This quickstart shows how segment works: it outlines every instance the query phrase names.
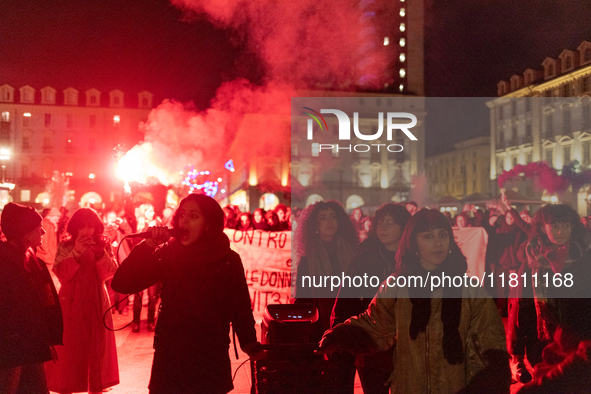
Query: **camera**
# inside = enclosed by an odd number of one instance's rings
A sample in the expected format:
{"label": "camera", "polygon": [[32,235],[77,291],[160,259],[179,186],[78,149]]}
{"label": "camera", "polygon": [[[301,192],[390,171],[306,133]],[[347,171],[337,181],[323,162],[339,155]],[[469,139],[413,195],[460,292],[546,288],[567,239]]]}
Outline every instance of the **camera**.
{"label": "camera", "polygon": [[96,234],[92,236],[92,238],[94,243],[93,247],[95,250],[99,250],[104,249],[109,242],[108,241],[107,237],[103,234]]}

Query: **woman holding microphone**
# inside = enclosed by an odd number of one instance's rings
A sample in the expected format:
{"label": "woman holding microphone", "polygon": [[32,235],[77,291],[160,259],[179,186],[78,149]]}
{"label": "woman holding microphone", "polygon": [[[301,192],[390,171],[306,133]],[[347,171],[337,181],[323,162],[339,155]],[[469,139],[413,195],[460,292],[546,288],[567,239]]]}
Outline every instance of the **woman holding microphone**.
{"label": "woman holding microphone", "polygon": [[169,239],[170,235],[167,227],[150,227],[152,237],[136,246],[115,274],[112,284],[113,290],[124,293],[136,293],[158,282],[162,282],[161,309],[156,328],[155,351],[149,387],[151,394],[166,393],[226,393],[233,389],[230,360],[228,355],[230,322],[238,336],[242,349],[252,357],[257,342],[248,289],[240,256],[231,250],[229,240],[223,232],[225,215],[217,202],[206,195],[190,194],[181,201],[172,219],[172,227],[185,232],[182,236]]}

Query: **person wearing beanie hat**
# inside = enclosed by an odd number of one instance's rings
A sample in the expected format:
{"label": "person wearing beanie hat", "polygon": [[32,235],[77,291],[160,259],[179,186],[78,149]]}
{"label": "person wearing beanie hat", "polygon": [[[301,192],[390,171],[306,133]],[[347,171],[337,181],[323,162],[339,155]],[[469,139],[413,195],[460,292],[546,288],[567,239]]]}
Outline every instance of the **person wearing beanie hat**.
{"label": "person wearing beanie hat", "polygon": [[42,220],[41,216],[34,208],[14,203],[8,203],[4,207],[0,221],[0,226],[7,240],[15,240],[32,231],[41,224]]}
{"label": "person wearing beanie hat", "polygon": [[62,344],[63,323],[59,299],[47,267],[36,258],[33,248],[39,246],[45,232],[41,226],[41,216],[32,208],[9,202],[4,208],[0,220],[0,226],[7,241],[0,242],[0,393],[17,393],[44,394],[48,392],[46,377],[43,363],[52,359],[54,354],[53,345]]}

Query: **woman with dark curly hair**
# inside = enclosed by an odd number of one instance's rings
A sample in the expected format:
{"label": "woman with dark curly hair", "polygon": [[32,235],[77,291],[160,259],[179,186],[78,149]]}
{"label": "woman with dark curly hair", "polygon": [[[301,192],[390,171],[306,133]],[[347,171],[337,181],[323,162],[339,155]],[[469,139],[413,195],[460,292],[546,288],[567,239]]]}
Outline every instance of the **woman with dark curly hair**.
{"label": "woman with dark curly hair", "polygon": [[[297,275],[296,302],[312,303],[317,307],[323,331],[330,327],[330,317],[338,289],[331,291],[330,286],[313,286],[313,283],[317,283],[325,276],[341,276],[355,256],[358,239],[357,233],[344,209],[338,201],[332,200],[325,202],[321,201],[307,207],[301,214],[295,236],[297,262]],[[304,277],[308,277],[311,287],[303,283]]]}
{"label": "woman with dark curly hair", "polygon": [[466,259],[455,242],[450,224],[446,217],[437,210],[421,209],[410,218],[402,236],[396,256],[396,286],[387,285],[381,288],[364,313],[332,328],[324,334],[320,347],[327,353],[339,349],[359,354],[385,350],[395,345],[393,360],[394,367],[390,380],[392,393],[447,393],[474,392],[509,393],[510,374],[503,324],[494,303],[482,287],[455,287],[450,284],[432,289],[428,286],[417,285],[417,277],[424,281],[430,276],[464,277],[467,269]]}

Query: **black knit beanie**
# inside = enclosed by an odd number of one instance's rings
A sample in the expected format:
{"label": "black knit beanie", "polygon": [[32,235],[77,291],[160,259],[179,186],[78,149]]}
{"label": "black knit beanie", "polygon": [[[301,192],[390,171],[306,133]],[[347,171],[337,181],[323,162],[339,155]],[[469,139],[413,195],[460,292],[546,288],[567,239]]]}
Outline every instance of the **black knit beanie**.
{"label": "black knit beanie", "polygon": [[42,216],[33,208],[29,206],[25,206],[11,202],[5,205],[1,215],[0,224],[1,229],[7,240],[17,240],[32,231],[42,223]]}

